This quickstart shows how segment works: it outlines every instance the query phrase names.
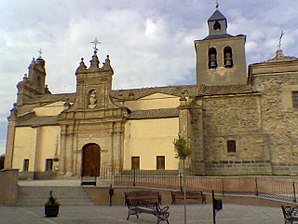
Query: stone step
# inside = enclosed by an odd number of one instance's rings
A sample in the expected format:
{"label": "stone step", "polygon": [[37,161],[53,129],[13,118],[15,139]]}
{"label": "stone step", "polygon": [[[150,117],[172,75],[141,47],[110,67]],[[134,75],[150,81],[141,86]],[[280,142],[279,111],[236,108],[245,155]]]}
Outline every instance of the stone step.
{"label": "stone step", "polygon": [[[41,207],[45,205],[45,203],[40,201],[38,202],[18,202],[16,206],[19,207]],[[87,203],[88,202],[72,202],[74,201],[67,203],[61,203],[60,207],[61,206],[81,206],[85,207],[89,206],[93,206],[95,205],[91,202]]]}
{"label": "stone step", "polygon": [[47,201],[49,197],[49,192],[53,190],[53,194],[57,199],[60,203],[62,207],[64,205],[71,206],[90,206],[94,205],[91,200],[82,187],[61,187],[51,186],[53,187],[45,186],[20,186],[18,190],[17,206],[43,206]]}

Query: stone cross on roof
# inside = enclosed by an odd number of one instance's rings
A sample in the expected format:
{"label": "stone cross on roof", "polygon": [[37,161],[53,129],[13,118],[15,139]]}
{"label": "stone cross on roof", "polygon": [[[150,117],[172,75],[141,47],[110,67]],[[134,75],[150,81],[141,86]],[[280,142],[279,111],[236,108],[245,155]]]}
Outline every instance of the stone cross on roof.
{"label": "stone cross on roof", "polygon": [[38,50],[39,56],[39,58],[43,58],[41,56],[43,52],[42,51],[41,49]]}
{"label": "stone cross on roof", "polygon": [[94,44],[94,47],[93,48],[96,53],[98,49],[97,46],[99,44],[101,43],[99,41],[96,36],[95,39],[91,42],[90,43]]}
{"label": "stone cross on roof", "polygon": [[281,34],[280,34],[278,46],[278,50],[281,50],[281,44],[282,38],[284,34],[283,30],[281,30]]}

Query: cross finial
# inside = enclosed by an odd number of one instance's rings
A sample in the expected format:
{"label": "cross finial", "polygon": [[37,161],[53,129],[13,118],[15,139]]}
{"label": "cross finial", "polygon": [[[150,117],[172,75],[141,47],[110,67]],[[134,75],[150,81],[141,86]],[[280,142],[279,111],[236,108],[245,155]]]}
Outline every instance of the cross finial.
{"label": "cross finial", "polygon": [[281,44],[282,38],[284,34],[283,30],[281,30],[280,37],[279,36],[278,50],[281,50]]}
{"label": "cross finial", "polygon": [[93,46],[94,52],[97,52],[98,48],[97,47],[98,44],[100,44],[99,39],[98,41],[97,37],[95,37],[94,41],[90,42],[90,43],[94,44],[94,48]]}
{"label": "cross finial", "polygon": [[39,56],[39,58],[43,58],[41,56],[43,52],[42,51],[41,49],[38,50]]}
{"label": "cross finial", "polygon": [[219,1],[217,0],[216,1],[216,9],[218,9],[219,5]]}

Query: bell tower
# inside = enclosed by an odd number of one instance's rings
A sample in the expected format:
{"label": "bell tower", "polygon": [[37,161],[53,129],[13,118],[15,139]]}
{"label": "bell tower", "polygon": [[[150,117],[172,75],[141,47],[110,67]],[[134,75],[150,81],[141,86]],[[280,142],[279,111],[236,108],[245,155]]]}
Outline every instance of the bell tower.
{"label": "bell tower", "polygon": [[209,32],[208,36],[201,40],[195,40],[194,42],[196,54],[196,72],[197,84],[212,85],[222,85],[245,84],[247,79],[246,74],[245,46],[246,36],[241,34],[236,36],[231,35],[227,33],[227,26],[228,28],[227,20],[223,14],[218,9],[218,3],[216,9],[208,20],[208,26]]}

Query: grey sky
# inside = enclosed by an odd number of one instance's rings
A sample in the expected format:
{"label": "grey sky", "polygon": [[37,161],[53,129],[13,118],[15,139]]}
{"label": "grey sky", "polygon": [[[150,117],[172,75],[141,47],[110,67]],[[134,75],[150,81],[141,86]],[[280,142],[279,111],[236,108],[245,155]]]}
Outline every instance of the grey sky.
{"label": "grey sky", "polygon": [[[187,84],[195,84],[195,58],[193,41],[207,36],[207,20],[215,10],[215,0],[209,0],[87,0],[25,0],[0,0],[0,11],[1,15],[0,26],[0,94],[1,100],[0,109],[0,155],[5,151],[7,117],[12,106],[16,99],[16,84],[21,81],[33,57],[38,57],[38,50],[42,48],[42,56],[46,62],[47,78],[47,83],[52,93],[69,92],[75,92],[75,77],[74,73],[82,56],[87,66],[93,53],[91,41],[96,37],[100,40],[99,55],[102,62],[109,53],[114,73],[113,88],[118,89]],[[228,18],[228,32],[233,35],[242,34],[247,35],[246,46],[247,64],[264,61],[273,57],[278,44],[278,39],[282,29],[285,34],[282,41],[282,48],[285,55],[298,56],[298,47],[295,42],[298,37],[298,0],[219,0],[220,5],[219,10]]]}

